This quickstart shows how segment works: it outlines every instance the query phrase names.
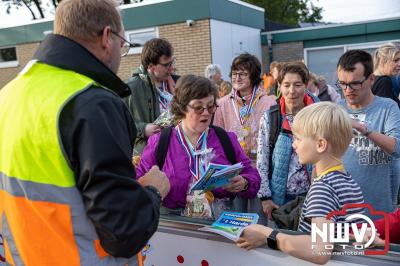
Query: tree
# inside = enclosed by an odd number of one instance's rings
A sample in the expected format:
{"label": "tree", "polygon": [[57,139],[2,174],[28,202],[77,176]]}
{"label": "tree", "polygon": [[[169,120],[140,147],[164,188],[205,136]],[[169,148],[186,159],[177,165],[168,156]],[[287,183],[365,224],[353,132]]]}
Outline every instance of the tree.
{"label": "tree", "polygon": [[[14,5],[15,8],[25,7],[29,10],[31,14],[33,19],[35,20],[39,18],[43,18],[45,17],[44,13],[45,9],[43,8],[43,4],[42,0],[2,0],[6,5],[7,10],[5,11],[9,14],[11,13],[11,9]],[[52,9],[54,8],[55,9],[61,0],[51,0],[53,7],[50,7],[49,3],[46,4],[46,6]]]}
{"label": "tree", "polygon": [[[12,11],[12,7],[15,7],[17,9],[22,7],[26,7],[30,12],[32,16],[33,20],[35,20],[39,18],[44,18],[45,16],[45,8],[48,8],[49,10],[54,12],[58,5],[62,0],[51,0],[52,6],[49,5],[50,0],[0,0],[6,3],[6,11],[9,15]],[[126,4],[142,2],[144,0],[119,0],[120,5],[121,4]],[[46,2],[46,4],[43,3]],[[36,13],[38,12],[39,14]]]}
{"label": "tree", "polygon": [[322,18],[321,14],[323,9],[324,8],[315,6],[310,0],[245,0],[243,1],[265,8],[265,15],[268,20],[285,24],[287,25],[296,26],[301,22],[320,22]]}

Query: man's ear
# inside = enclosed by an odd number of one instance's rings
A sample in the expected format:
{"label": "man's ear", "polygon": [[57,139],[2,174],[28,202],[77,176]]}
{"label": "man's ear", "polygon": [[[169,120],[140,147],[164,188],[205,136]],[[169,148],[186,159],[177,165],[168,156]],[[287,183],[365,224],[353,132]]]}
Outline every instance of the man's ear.
{"label": "man's ear", "polygon": [[375,75],[372,73],[368,78],[371,84],[371,86],[372,86],[375,80]]}
{"label": "man's ear", "polygon": [[112,34],[112,30],[110,26],[106,26],[102,31],[101,38],[101,45],[103,49],[104,49],[109,53],[111,53],[112,47],[111,42]]}
{"label": "man's ear", "polygon": [[156,65],[152,63],[150,63],[147,67],[148,72],[151,72],[152,73],[154,68]]}
{"label": "man's ear", "polygon": [[328,148],[328,143],[326,139],[322,138],[321,138],[319,139],[318,139],[316,144],[317,146],[317,151],[320,153],[324,153]]}

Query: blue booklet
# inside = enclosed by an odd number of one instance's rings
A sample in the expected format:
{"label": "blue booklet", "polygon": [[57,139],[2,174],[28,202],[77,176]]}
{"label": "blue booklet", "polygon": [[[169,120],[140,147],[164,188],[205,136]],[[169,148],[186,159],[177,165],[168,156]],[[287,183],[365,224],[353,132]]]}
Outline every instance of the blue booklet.
{"label": "blue booklet", "polygon": [[251,224],[256,224],[259,218],[258,214],[254,213],[246,213],[230,212],[224,211],[218,219],[210,226],[199,228],[199,230],[217,233],[234,241],[238,240],[245,227]]}
{"label": "blue booklet", "polygon": [[200,190],[206,192],[226,185],[230,183],[231,179],[236,176],[239,175],[243,168],[243,166],[241,162],[231,165],[225,165],[210,163],[207,168],[203,175],[191,186],[190,191],[191,192],[195,190]]}

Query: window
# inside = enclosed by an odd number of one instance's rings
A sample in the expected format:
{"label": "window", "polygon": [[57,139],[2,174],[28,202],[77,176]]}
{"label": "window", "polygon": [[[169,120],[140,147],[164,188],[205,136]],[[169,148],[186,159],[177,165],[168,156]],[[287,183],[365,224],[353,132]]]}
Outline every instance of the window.
{"label": "window", "polygon": [[388,42],[397,42],[400,40],[393,40],[389,41],[384,41],[365,43],[342,45],[324,47],[308,48],[304,49],[304,56],[306,64],[311,72],[315,73],[318,75],[324,75],[326,79],[327,83],[331,85],[335,83],[337,79],[336,68],[337,63],[341,55],[345,52],[349,50],[359,49],[367,52],[372,55],[378,47]]}
{"label": "window", "polygon": [[126,39],[130,41],[132,43],[137,43],[141,45],[140,47],[132,48],[130,50],[128,54],[136,54],[141,53],[144,43],[149,40],[153,38],[157,38],[158,36],[158,32],[157,28],[153,27],[154,28],[148,28],[136,30],[128,31],[126,31],[125,36],[126,34]]}
{"label": "window", "polygon": [[335,83],[337,79],[336,72],[336,68],[337,62],[340,57],[344,52],[344,47],[330,47],[332,48],[316,49],[307,49],[306,51],[307,65],[310,71],[319,75],[323,75],[326,79],[327,83],[331,85]]}
{"label": "window", "polygon": [[0,68],[3,68],[14,67],[18,66],[18,62],[17,57],[16,47],[3,47],[1,48],[0,49]]}

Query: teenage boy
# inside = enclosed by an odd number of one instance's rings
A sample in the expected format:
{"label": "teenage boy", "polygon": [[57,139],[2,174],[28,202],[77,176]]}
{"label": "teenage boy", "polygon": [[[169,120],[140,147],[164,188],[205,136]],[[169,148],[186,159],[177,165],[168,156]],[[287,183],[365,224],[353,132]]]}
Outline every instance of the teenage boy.
{"label": "teenage boy", "polygon": [[161,130],[161,126],[152,123],[163,113],[168,109],[173,96],[173,92],[178,76],[174,75],[175,67],[175,59],[173,55],[173,47],[167,40],[159,38],[153,38],[145,43],[141,55],[141,65],[137,68],[127,82],[132,94],[124,99],[133,118],[137,129],[137,136],[135,140],[135,149],[140,155],[147,143],[147,139]]}
{"label": "teenage boy", "polygon": [[[325,223],[329,231],[329,224],[345,222],[345,218],[350,215],[363,212],[362,208],[355,208],[348,210],[344,216],[333,216],[330,220],[326,219],[327,214],[333,211],[342,209],[345,204],[352,203],[364,203],[360,187],[344,169],[340,158],[346,150],[352,138],[352,128],[350,119],[344,110],[334,103],[326,102],[321,102],[306,107],[299,112],[294,119],[292,129],[294,136],[293,147],[298,155],[301,164],[315,164],[316,175],[304,202],[298,230],[309,233],[311,232],[311,224],[315,224],[321,231]],[[250,249],[266,244],[271,248],[280,250],[295,257],[320,264],[326,263],[331,256],[325,247],[331,243],[325,243],[318,235],[316,243],[311,243],[311,235],[288,235],[271,228],[258,225],[251,225],[246,228],[241,238],[237,241],[237,245],[243,248]]]}

